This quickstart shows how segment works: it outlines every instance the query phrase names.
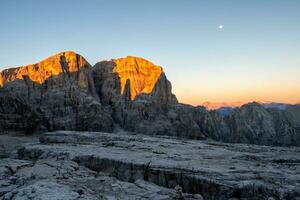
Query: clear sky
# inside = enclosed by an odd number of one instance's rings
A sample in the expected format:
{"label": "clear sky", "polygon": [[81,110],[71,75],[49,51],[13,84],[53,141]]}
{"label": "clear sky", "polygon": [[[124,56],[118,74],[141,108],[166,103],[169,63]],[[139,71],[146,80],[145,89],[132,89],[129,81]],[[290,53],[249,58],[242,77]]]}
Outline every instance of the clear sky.
{"label": "clear sky", "polygon": [[181,102],[196,104],[206,101],[218,102],[239,101],[271,101],[295,103],[300,101],[300,0],[294,0],[208,0],[135,0],[106,1],[94,0],[0,0],[0,69],[34,63],[61,51],[72,50],[82,55],[92,64],[104,59],[116,58],[131,55],[145,58],[156,64],[163,66],[167,76],[173,86],[173,91]]}

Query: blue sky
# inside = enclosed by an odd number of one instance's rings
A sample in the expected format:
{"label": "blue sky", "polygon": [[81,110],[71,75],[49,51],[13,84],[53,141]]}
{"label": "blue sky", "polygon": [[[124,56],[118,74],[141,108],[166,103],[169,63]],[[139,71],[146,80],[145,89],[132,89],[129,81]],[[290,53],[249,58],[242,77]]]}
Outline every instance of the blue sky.
{"label": "blue sky", "polygon": [[[265,101],[300,102],[300,1],[296,0],[283,1],[269,0],[228,0],[224,1],[168,0],[111,1],[91,0],[46,0],[42,1],[38,0],[1,0],[0,5],[0,69],[34,63],[61,51],[72,50],[82,55],[92,64],[104,59],[123,57],[129,55],[142,57],[164,67],[167,76],[172,83],[174,92],[181,102],[196,104],[205,101],[221,102],[226,101]],[[219,29],[219,25],[223,25],[223,29]]]}

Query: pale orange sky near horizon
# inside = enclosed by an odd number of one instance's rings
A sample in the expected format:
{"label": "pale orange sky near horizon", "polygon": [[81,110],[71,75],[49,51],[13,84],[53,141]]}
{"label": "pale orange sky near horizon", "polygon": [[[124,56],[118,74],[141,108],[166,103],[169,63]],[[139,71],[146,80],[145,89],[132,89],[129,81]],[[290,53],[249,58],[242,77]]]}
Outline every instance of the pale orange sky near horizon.
{"label": "pale orange sky near horizon", "polygon": [[[241,102],[246,103],[255,101],[260,102],[273,102],[295,104],[300,103],[300,68],[293,67],[289,68],[278,68],[271,72],[262,71],[261,73],[255,69],[244,72],[239,71],[235,73],[230,73],[223,77],[222,74],[216,75],[210,74],[204,75],[200,73],[199,75],[190,71],[180,74],[184,77],[179,77],[168,76],[168,72],[166,72],[167,76],[172,82],[173,94],[174,92],[180,102],[195,105],[200,105],[204,102],[220,103],[225,102]],[[248,65],[255,64],[256,63],[251,63]],[[187,82],[183,80],[189,80]]]}
{"label": "pale orange sky near horizon", "polygon": [[232,94],[231,92],[228,92],[224,94],[214,95],[215,94],[207,95],[203,94],[203,95],[190,92],[183,93],[174,91],[175,94],[180,102],[183,103],[194,105],[194,106],[201,105],[206,102],[215,103],[238,103],[261,102],[275,102],[279,103],[298,104],[300,103],[300,95],[296,95],[295,96],[294,91],[274,92],[267,92],[261,91],[254,93],[256,94],[249,93],[244,91],[236,92],[236,94]]}
{"label": "pale orange sky near horizon", "polygon": [[273,102],[295,104],[300,103],[300,92],[297,93],[296,91],[300,91],[300,85],[294,85],[286,87],[282,87],[275,84],[269,87],[265,86],[258,88],[237,88],[229,90],[222,91],[217,89],[212,89],[201,87],[199,87],[196,91],[195,88],[191,89],[185,88],[187,89],[178,90],[173,85],[173,91],[177,97],[180,102],[195,105],[200,105],[206,101],[214,103],[233,102],[241,102],[246,103],[255,101],[260,102]]}
{"label": "pale orange sky near horizon", "polygon": [[243,82],[239,80],[232,81],[231,84],[222,84],[222,80],[212,85],[205,84],[204,81],[203,84],[198,84],[198,86],[193,85],[193,80],[191,79],[191,84],[189,88],[188,83],[183,87],[172,84],[173,88],[173,93],[175,93],[177,97],[180,102],[186,103],[194,105],[199,105],[206,101],[215,103],[230,102],[241,102],[246,103],[255,101],[262,102],[273,102],[295,104],[300,103],[300,80],[295,79],[288,82],[282,82],[278,81],[268,82],[267,80],[256,81],[258,80],[252,81],[250,80]]}

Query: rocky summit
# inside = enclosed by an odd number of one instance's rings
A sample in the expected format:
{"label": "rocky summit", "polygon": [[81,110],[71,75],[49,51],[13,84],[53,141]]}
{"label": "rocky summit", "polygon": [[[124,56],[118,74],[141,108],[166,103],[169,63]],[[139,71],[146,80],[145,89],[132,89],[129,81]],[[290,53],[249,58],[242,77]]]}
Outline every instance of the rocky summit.
{"label": "rocky summit", "polygon": [[4,131],[23,131],[30,133],[37,131],[52,130],[101,130],[112,131],[113,122],[109,113],[102,107],[95,90],[92,71],[92,66],[81,56],[73,52],[62,52],[36,64],[5,70],[1,72],[2,81],[3,87],[0,89],[1,115],[0,129]]}
{"label": "rocky summit", "polygon": [[72,51],[59,53],[36,64],[3,70],[0,75],[0,199],[11,200],[37,199],[41,200],[82,199],[103,199],[204,200],[250,199],[265,200],[300,200],[299,152],[300,140],[300,105],[266,105],[254,102],[233,108],[229,107],[209,110],[202,106],[193,106],[180,103],[172,92],[172,86],[161,67],[141,58],[131,56],[99,62],[92,66],[81,56]]}
{"label": "rocky summit", "polygon": [[120,80],[121,88],[121,94],[124,94],[126,83],[129,80],[130,96],[130,100],[134,100],[136,96],[142,93],[147,94],[151,93],[156,83],[160,77],[163,72],[162,68],[159,66],[157,66],[150,62],[144,59],[130,56],[125,58],[115,59],[112,61],[117,65],[113,68],[113,72],[117,74]]}

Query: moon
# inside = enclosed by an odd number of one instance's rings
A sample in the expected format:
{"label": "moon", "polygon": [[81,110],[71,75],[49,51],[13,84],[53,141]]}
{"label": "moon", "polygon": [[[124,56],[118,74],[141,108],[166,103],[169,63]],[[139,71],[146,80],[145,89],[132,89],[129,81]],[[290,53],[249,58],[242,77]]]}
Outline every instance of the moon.
{"label": "moon", "polygon": [[219,29],[223,29],[224,26],[223,25],[219,25]]}

